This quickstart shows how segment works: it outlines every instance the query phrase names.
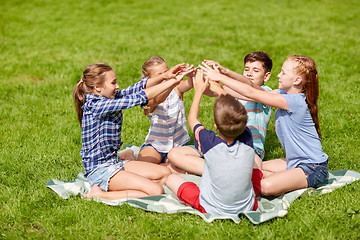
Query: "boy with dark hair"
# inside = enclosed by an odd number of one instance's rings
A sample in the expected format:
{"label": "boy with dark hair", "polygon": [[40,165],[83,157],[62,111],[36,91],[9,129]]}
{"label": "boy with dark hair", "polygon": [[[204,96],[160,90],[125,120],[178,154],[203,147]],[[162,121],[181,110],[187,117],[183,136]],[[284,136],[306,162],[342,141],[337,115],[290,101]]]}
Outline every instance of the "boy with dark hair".
{"label": "boy with dark hair", "polygon": [[237,216],[239,212],[245,212],[257,209],[257,202],[256,197],[260,189],[260,181],[262,177],[262,172],[258,169],[253,169],[255,153],[252,144],[252,138],[250,130],[246,127],[247,117],[246,109],[234,98],[228,94],[219,96],[214,105],[214,124],[219,133],[218,137],[213,131],[205,129],[198,119],[199,107],[201,98],[204,92],[209,85],[208,80],[204,80],[203,71],[199,70],[195,78],[194,85],[195,93],[193,102],[188,117],[188,122],[194,133],[195,146],[204,156],[204,164],[201,182],[199,187],[194,183],[188,182],[177,174],[171,174],[167,179],[166,184],[178,197],[182,201],[192,206],[203,213],[208,213],[214,215],[220,215]]}
{"label": "boy with dark hair", "polygon": [[[260,90],[269,91],[273,90],[269,87],[263,84],[270,79],[272,66],[272,61],[269,54],[263,51],[254,51],[256,52],[251,52],[244,57],[244,70],[242,75],[226,68],[222,66],[218,63],[213,61],[203,61],[208,65],[220,70],[218,71],[226,76],[250,85]],[[257,102],[248,101],[231,89],[225,86],[224,88],[225,92],[229,93],[236,98],[244,105],[248,115],[248,120],[247,125],[252,132],[254,147],[256,154],[263,160],[265,153],[264,145],[265,143],[266,133],[269,121],[271,117],[271,107]]]}

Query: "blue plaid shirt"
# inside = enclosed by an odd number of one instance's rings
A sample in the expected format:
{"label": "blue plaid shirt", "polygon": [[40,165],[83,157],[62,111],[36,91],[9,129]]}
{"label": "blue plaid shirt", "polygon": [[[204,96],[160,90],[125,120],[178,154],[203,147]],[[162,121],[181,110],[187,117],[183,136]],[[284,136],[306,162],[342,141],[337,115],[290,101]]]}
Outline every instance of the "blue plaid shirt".
{"label": "blue plaid shirt", "polygon": [[119,91],[116,94],[115,99],[111,99],[91,94],[86,94],[86,103],[82,106],[83,114],[81,127],[82,143],[82,148],[80,152],[86,176],[99,165],[108,161],[113,161],[117,162],[121,161],[117,153],[122,144],[121,139],[121,131],[123,119],[122,110],[127,109],[142,104],[147,104],[148,99],[144,91],[147,79],[142,79],[142,80],[127,88]]}

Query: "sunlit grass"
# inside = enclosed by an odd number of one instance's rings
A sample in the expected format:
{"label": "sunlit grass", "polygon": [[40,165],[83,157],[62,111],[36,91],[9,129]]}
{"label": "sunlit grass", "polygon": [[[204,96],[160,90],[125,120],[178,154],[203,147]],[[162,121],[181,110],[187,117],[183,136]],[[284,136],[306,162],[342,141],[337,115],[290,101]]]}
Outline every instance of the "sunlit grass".
{"label": "sunlit grass", "polygon": [[[0,14],[0,197],[0,238],[9,239],[29,238],[42,239],[112,239],[197,238],[214,239],[233,238],[246,239],[251,238],[268,239],[283,238],[358,239],[360,222],[358,193],[360,189],[359,182],[322,196],[304,196],[293,203],[286,216],[255,226],[245,218],[239,225],[227,220],[218,220],[209,224],[197,216],[186,214],[162,214],[147,212],[127,206],[112,207],[99,203],[82,200],[79,196],[64,201],[44,186],[49,179],[73,180],[83,169],[79,153],[81,147],[80,130],[76,117],[71,91],[87,65],[96,62],[105,62],[113,67],[119,80],[120,87],[124,88],[140,79],[140,66],[151,55],[162,55],[170,66],[184,61],[197,65],[204,59],[212,59],[233,70],[242,72],[242,59],[248,52],[258,50],[266,51],[272,56],[274,64],[272,75],[268,85],[273,88],[277,87],[277,75],[287,55],[294,54],[311,56],[317,63],[320,82],[319,108],[324,151],[329,155],[329,170],[348,169],[360,172],[359,129],[360,60],[359,43],[360,7],[357,1],[332,1],[328,0],[306,1],[182,1],[172,2],[159,0],[153,1],[30,1],[1,1]],[[150,124],[139,108],[125,110],[122,138],[125,143],[142,145]],[[266,159],[284,157],[284,153],[276,137],[273,119],[269,126],[266,145]],[[208,128],[212,128],[212,108],[214,100],[204,97],[201,107],[200,119]],[[190,91],[184,95],[187,112],[190,107],[194,91]]]}

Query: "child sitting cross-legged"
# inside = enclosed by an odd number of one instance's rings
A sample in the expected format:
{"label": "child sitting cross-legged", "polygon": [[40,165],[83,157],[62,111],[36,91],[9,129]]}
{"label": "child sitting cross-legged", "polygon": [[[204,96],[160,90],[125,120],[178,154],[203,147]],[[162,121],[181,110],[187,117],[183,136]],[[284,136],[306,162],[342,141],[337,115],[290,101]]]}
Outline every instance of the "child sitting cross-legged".
{"label": "child sitting cross-legged", "polygon": [[208,213],[214,215],[220,215],[235,216],[240,212],[252,211],[257,209],[257,202],[256,197],[260,189],[260,181],[262,177],[262,172],[258,169],[253,169],[255,151],[254,153],[251,131],[246,127],[247,117],[246,111],[242,104],[229,94],[225,95],[220,95],[217,99],[214,106],[214,123],[215,127],[219,132],[218,137],[213,131],[205,129],[198,119],[200,101],[203,94],[209,84],[207,79],[204,79],[202,70],[199,70],[195,76],[194,85],[195,93],[193,102],[188,117],[188,122],[194,133],[195,146],[199,151],[203,153],[205,162],[200,187],[194,183],[188,182],[180,176],[176,174],[169,175],[166,184],[178,197],[182,201],[203,213]]}

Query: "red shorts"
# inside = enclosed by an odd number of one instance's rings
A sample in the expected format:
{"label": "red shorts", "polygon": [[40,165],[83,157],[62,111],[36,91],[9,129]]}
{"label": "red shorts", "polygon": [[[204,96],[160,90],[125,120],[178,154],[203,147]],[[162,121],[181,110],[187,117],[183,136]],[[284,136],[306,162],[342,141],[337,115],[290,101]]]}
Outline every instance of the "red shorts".
{"label": "red shorts", "polygon": [[[206,210],[200,205],[199,198],[200,192],[199,188],[195,183],[191,182],[186,182],[182,184],[181,184],[177,192],[177,197],[178,197],[180,201],[185,202],[185,203],[190,205],[198,210],[203,213],[206,213]],[[263,173],[258,169],[253,169],[252,177],[251,181],[254,189],[255,195],[256,196],[258,196],[260,191],[260,183],[263,176]],[[253,209],[254,212],[257,208],[258,204],[256,197],[255,197],[255,201]]]}
{"label": "red shorts", "polygon": [[258,205],[257,198],[256,198],[259,194],[261,187],[261,179],[263,178],[263,174],[261,170],[257,169],[253,169],[252,177],[251,181],[252,181],[253,188],[255,193],[255,201],[253,211],[255,211],[257,209]]}
{"label": "red shorts", "polygon": [[182,184],[181,184],[177,192],[177,197],[178,197],[180,201],[185,202],[185,203],[190,205],[201,212],[202,213],[206,213],[205,209],[200,205],[199,198],[200,192],[199,188],[195,183],[191,182],[186,182]]}

